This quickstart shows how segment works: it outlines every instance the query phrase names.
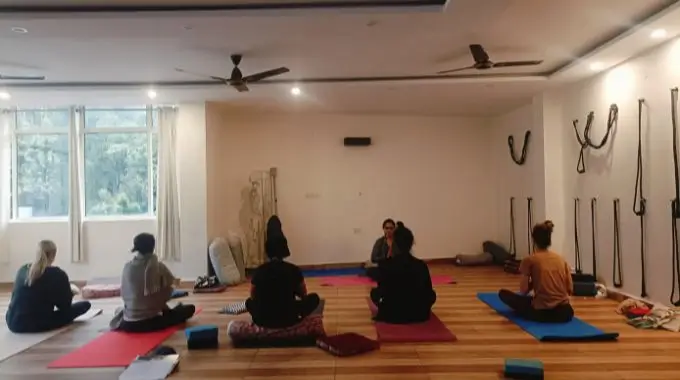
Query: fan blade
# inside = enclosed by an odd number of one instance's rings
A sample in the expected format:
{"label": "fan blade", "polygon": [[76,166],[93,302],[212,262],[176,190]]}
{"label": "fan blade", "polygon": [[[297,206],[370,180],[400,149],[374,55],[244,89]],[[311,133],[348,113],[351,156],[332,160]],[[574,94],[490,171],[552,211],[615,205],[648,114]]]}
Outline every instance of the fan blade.
{"label": "fan blade", "polygon": [[232,82],[231,85],[232,86],[239,92],[247,92],[250,90],[244,82]]}
{"label": "fan blade", "polygon": [[2,75],[0,73],[0,80],[45,80],[45,76],[22,76]]}
{"label": "fan blade", "polygon": [[193,72],[178,68],[175,68],[175,71],[182,73],[183,73],[200,77],[213,79],[219,81],[227,83],[229,80],[226,78],[214,76]]}
{"label": "fan blade", "polygon": [[488,55],[482,46],[478,44],[471,44],[473,45],[469,45],[469,48],[474,60],[477,64],[489,62],[489,57]]}
{"label": "fan blade", "polygon": [[494,68],[501,67],[512,67],[529,66],[533,66],[542,64],[543,60],[536,60],[532,61],[514,61],[502,62],[494,63],[493,66]]}
{"label": "fan blade", "polygon": [[467,67],[459,68],[455,69],[440,71],[436,73],[438,74],[445,74],[462,71],[472,69],[475,67],[473,66],[469,66]]}
{"label": "fan blade", "polygon": [[270,70],[250,75],[243,78],[243,81],[250,83],[262,80],[271,77],[287,73],[291,70],[285,67],[281,67],[279,68]]}

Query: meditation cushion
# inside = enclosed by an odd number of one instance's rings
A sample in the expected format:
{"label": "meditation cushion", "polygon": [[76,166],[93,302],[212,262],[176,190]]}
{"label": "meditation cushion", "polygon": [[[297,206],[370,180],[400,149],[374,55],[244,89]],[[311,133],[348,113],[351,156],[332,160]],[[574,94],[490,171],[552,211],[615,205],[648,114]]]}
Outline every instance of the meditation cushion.
{"label": "meditation cushion", "polygon": [[370,339],[361,335],[354,333],[345,333],[340,335],[321,337],[317,339],[317,346],[322,349],[336,356],[344,357],[345,356],[352,356],[376,350],[380,347],[379,342]]}
{"label": "meditation cushion", "polygon": [[241,238],[236,234],[230,231],[227,241],[237,267],[239,271],[242,282],[246,280],[246,276],[245,259],[243,251],[243,247]]}
{"label": "meditation cushion", "polygon": [[219,346],[218,335],[218,327],[214,325],[203,325],[201,326],[193,326],[185,329],[185,335],[187,339],[187,345],[189,350],[195,349],[216,348]]}
{"label": "meditation cushion", "polygon": [[455,264],[461,266],[474,266],[489,265],[493,264],[493,257],[490,253],[485,252],[477,254],[459,254],[455,256]]}
{"label": "meditation cushion", "polygon": [[215,238],[209,247],[209,258],[215,271],[215,275],[218,279],[220,283],[228,285],[235,285],[241,282],[241,275],[239,269],[236,264],[234,257],[227,242],[224,238]]}
{"label": "meditation cushion", "polygon": [[231,321],[228,326],[228,336],[232,339],[232,344],[236,347],[275,347],[298,346],[315,346],[317,339],[326,335],[323,324],[323,315],[311,315],[295,325],[287,328],[275,329],[260,327],[249,321],[239,320]]}
{"label": "meditation cushion", "polygon": [[513,379],[544,379],[544,374],[543,363],[535,360],[511,359],[506,359],[505,362],[504,373],[505,377]]}
{"label": "meditation cushion", "polygon": [[94,299],[103,298],[120,297],[121,288],[121,284],[102,284],[98,285],[87,285],[82,288],[81,292],[84,299]]}

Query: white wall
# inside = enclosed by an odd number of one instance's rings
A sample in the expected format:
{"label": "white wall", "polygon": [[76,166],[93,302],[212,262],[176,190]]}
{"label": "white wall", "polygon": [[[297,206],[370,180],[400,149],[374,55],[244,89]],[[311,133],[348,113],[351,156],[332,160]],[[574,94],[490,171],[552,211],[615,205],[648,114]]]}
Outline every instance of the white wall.
{"label": "white wall", "polygon": [[[647,200],[647,290],[652,300],[668,302],[671,286],[671,231],[669,203],[674,196],[672,156],[672,136],[670,110],[670,88],[680,85],[680,40],[676,40],[587,81],[559,91],[563,101],[562,122],[547,127],[561,129],[563,144],[563,169],[565,184],[564,204],[567,217],[565,235],[573,241],[572,213],[573,197],[581,197],[581,252],[586,255],[584,267],[590,273],[591,267],[589,198],[598,197],[599,206],[598,213],[598,272],[608,284],[612,285],[613,219],[612,198],[619,197],[621,204],[621,242],[623,261],[624,292],[640,296],[640,239],[639,222],[632,209],[636,173],[638,98],[646,99],[643,114],[644,193]],[[619,106],[619,123],[606,148],[601,151],[589,151],[586,157],[587,170],[586,174],[577,174],[575,169],[579,150],[571,124],[572,118],[581,120],[581,133],[587,112],[595,110],[595,121],[592,133],[593,139],[600,140],[604,134],[608,109],[613,102]]]}
{"label": "white wall", "polygon": [[[178,263],[169,263],[176,277],[193,278],[204,273],[207,242],[206,203],[206,155],[205,104],[187,104],[179,106],[178,119],[178,169],[180,184],[180,201],[182,261]],[[72,280],[85,280],[95,277],[119,275],[123,265],[130,257],[133,236],[141,232],[155,232],[155,219],[147,217],[121,220],[86,220],[84,223],[86,263],[76,264],[71,263],[69,253],[61,250],[57,256],[56,264],[66,270]],[[64,221],[23,222],[11,222],[8,228],[10,239],[10,259],[8,264],[0,267],[0,282],[12,282],[14,274],[19,266],[33,259],[37,242],[42,239],[53,239],[59,248],[68,249],[68,223]]]}
{"label": "white wall", "polygon": [[[208,104],[208,199],[209,237],[224,235],[230,230],[239,230],[238,211],[241,207],[240,194],[252,170],[263,170],[273,166],[278,168],[278,207],[292,252],[291,261],[300,264],[359,262],[368,260],[373,242],[381,235],[381,221],[387,217],[402,219],[416,234],[416,255],[427,258],[449,257],[459,252],[479,252],[483,240],[488,239],[496,212],[493,206],[493,188],[489,185],[493,162],[487,149],[490,133],[483,119],[462,118],[308,114],[266,115],[231,110],[216,104]],[[353,149],[342,145],[345,136],[371,136],[373,146]]]}

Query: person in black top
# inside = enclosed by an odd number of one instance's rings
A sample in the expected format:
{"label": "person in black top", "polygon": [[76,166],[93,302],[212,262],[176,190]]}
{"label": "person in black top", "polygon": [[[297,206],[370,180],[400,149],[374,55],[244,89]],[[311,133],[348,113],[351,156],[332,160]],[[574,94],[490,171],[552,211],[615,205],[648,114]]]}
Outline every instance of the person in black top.
{"label": "person in black top", "polygon": [[390,323],[400,324],[417,323],[427,321],[430,317],[432,307],[436,300],[436,294],[433,289],[429,270],[426,264],[412,255],[411,250],[414,243],[413,232],[398,221],[393,240],[393,256],[385,260],[379,266],[377,288],[372,289],[370,295],[372,301],[379,308],[374,320]]}
{"label": "person in black top", "polygon": [[24,265],[18,270],[15,281],[10,303],[5,318],[9,330],[15,333],[35,333],[48,331],[60,328],[71,323],[79,316],[87,312],[91,306],[90,302],[86,301],[72,303],[73,295],[67,274],[61,269],[52,265],[56,256],[57,248],[53,241],[44,240],[39,243],[34,263]]}
{"label": "person in black top", "polygon": [[246,302],[246,308],[251,315],[254,323],[259,326],[269,328],[283,328],[293,326],[316,310],[320,302],[319,295],[312,293],[308,295],[302,271],[293,264],[284,261],[290,254],[286,238],[282,231],[280,219],[276,216],[272,216],[267,224],[265,248],[269,261],[259,266],[256,270],[251,282],[251,296]]}

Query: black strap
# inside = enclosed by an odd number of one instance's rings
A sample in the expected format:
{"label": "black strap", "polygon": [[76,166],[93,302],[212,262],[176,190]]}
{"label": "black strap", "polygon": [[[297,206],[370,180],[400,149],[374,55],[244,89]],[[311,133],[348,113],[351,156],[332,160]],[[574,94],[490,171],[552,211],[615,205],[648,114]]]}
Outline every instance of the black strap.
{"label": "black strap", "polygon": [[583,138],[582,139],[577,128],[578,120],[573,120],[573,126],[580,149],[577,165],[577,172],[580,174],[585,173],[586,169],[585,162],[585,151],[587,148],[600,149],[605,146],[618,120],[618,107],[616,104],[612,104],[609,109],[606,133],[599,143],[594,143],[591,138],[591,131],[594,118],[594,112],[590,112],[587,117],[586,124],[583,134]]}
{"label": "black strap", "polygon": [[645,226],[646,200],[643,195],[643,170],[642,147],[642,115],[644,99],[638,99],[638,138],[637,161],[637,169],[633,207],[634,214],[639,217],[640,225],[640,238],[641,280],[641,297],[647,297],[646,282],[645,257]]}
{"label": "black strap", "polygon": [[535,251],[535,244],[532,239],[533,219],[533,198],[529,197],[527,199],[527,239],[528,244],[527,248],[530,250],[529,255],[533,254]]}
{"label": "black strap", "polygon": [[590,204],[591,206],[591,226],[592,248],[592,268],[593,277],[597,279],[597,263],[596,254],[597,250],[596,237],[597,226],[596,221],[597,199],[593,197]]}
{"label": "black strap", "polygon": [[671,203],[672,248],[672,289],[670,297],[671,303],[675,306],[680,306],[680,295],[675,300],[675,290],[677,286],[680,294],[680,251],[678,239],[678,234],[677,221],[680,217],[680,166],[678,154],[678,134],[677,119],[678,87],[671,89],[671,106],[673,149],[673,156],[675,188],[675,197]]}
{"label": "black strap", "polygon": [[514,206],[514,202],[515,198],[511,196],[510,201],[510,221],[511,235],[509,247],[509,252],[512,256],[513,258],[517,256],[516,247],[516,238],[515,225]]}
{"label": "black strap", "polygon": [[527,130],[525,133],[523,145],[520,158],[518,159],[516,156],[514,148],[514,135],[509,135],[507,139],[511,157],[514,162],[518,165],[523,165],[526,161],[528,149],[529,142],[531,134],[531,130]]}
{"label": "black strap", "polygon": [[622,264],[620,246],[620,220],[619,216],[620,202],[618,198],[613,200],[614,222],[614,232],[613,255],[613,283],[616,288],[619,288],[623,286],[622,273]]}
{"label": "black strap", "polygon": [[582,274],[581,256],[580,252],[579,233],[580,204],[580,199],[575,197],[574,202],[574,238],[575,260],[575,270],[577,274]]}

